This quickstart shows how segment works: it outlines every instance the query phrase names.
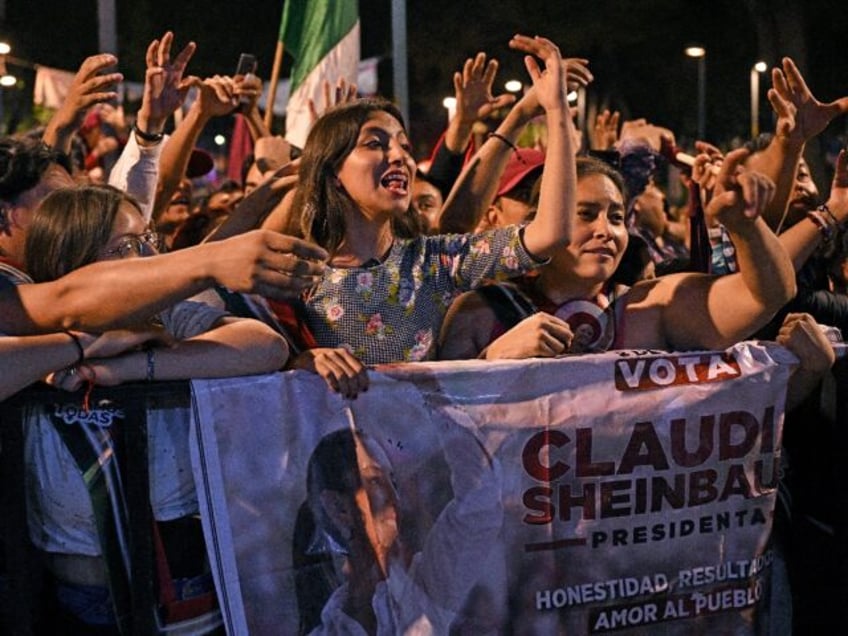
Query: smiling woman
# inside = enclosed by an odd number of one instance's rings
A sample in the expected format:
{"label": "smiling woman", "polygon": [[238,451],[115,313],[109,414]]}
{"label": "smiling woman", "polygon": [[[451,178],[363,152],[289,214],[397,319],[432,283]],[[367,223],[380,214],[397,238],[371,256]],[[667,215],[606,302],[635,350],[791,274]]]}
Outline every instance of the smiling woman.
{"label": "smiling woman", "polygon": [[749,336],[769,320],[795,291],[788,256],[758,214],[770,202],[772,185],[754,172],[736,172],[745,152],[729,154],[719,176],[722,183],[721,195],[713,198],[705,211],[728,222],[737,245],[743,245],[745,263],[737,274],[720,277],[693,273],[677,274],[639,282],[629,289],[610,280],[625,252],[628,241],[624,218],[624,185],[620,174],[595,159],[580,158],[577,165],[577,215],[571,245],[552,256],[551,263],[536,276],[517,279],[516,284],[495,286],[461,296],[448,313],[440,339],[440,359],[486,358],[491,359],[541,357],[619,349],[653,349],[674,350],[723,348]]}
{"label": "smiling woman", "polygon": [[[566,102],[559,49],[547,39],[515,36],[509,46],[527,54],[527,66],[552,133],[542,179],[542,197],[536,217],[522,229],[514,226],[474,235],[464,234],[397,239],[391,221],[410,210],[415,167],[403,118],[395,105],[380,99],[359,100],[330,110],[313,126],[303,152],[299,188],[293,207],[301,216],[303,234],[329,251],[332,257],[323,279],[306,298],[304,316],[319,346],[300,355],[295,365],[321,374],[333,389],[351,397],[368,386],[363,364],[433,359],[435,340],[450,302],[458,293],[479,287],[486,279],[515,277],[536,267],[569,242],[573,215],[574,168],[573,127]],[[502,143],[493,138],[485,144]]]}

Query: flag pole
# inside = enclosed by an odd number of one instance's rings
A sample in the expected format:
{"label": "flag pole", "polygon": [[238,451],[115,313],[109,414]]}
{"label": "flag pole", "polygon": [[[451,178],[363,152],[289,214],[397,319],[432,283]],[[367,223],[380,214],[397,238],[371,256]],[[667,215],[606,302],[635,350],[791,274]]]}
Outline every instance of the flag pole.
{"label": "flag pole", "polygon": [[266,127],[271,131],[273,116],[273,109],[275,101],[277,87],[281,70],[284,47],[284,43],[280,40],[278,40],[275,52],[269,88],[268,97],[266,102],[265,123]]}

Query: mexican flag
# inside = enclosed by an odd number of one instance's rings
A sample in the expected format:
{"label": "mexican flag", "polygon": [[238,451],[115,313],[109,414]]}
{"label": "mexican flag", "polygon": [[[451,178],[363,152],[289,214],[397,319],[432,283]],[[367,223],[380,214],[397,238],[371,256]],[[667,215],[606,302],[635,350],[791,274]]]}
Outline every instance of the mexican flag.
{"label": "mexican flag", "polygon": [[333,88],[340,77],[352,83],[356,82],[360,52],[360,26],[357,0],[287,0],[284,6],[279,37],[285,49],[294,59],[291,76],[290,96],[286,112],[286,139],[295,146],[303,148],[311,123],[308,100],[312,99],[319,111],[325,108],[322,84],[326,79]]}

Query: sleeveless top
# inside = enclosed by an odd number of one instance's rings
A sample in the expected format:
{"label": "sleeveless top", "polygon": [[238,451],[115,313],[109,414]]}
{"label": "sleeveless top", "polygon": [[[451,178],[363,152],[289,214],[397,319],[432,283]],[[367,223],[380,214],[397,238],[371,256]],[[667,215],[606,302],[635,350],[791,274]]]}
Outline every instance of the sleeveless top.
{"label": "sleeveless top", "polygon": [[544,312],[557,317],[569,324],[575,336],[570,353],[596,353],[618,348],[623,340],[623,304],[618,302],[627,289],[620,286],[607,287],[593,299],[571,299],[561,303],[553,302],[539,290],[532,277],[524,276],[513,281],[488,285],[478,290],[494,313],[497,320],[488,339],[490,343],[524,319],[537,312]]}

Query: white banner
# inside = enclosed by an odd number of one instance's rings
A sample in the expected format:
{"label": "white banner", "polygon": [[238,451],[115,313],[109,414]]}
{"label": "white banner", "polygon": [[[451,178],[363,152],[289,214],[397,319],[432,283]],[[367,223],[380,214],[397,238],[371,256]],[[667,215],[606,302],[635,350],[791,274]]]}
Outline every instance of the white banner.
{"label": "white banner", "polygon": [[372,373],[370,391],[349,402],[326,390],[321,379],[305,372],[193,382],[196,422],[192,436],[194,464],[207,540],[229,634],[355,633],[364,625],[366,633],[560,633],[767,634],[772,554],[769,541],[776,495],[786,382],[795,358],[777,346],[743,343],[724,353],[668,353],[623,351],[560,359],[497,363],[476,362],[389,365]]}

